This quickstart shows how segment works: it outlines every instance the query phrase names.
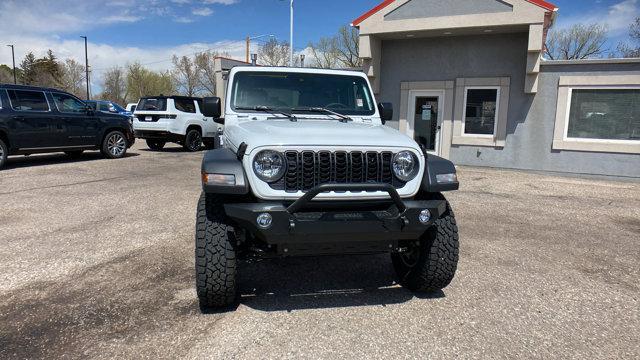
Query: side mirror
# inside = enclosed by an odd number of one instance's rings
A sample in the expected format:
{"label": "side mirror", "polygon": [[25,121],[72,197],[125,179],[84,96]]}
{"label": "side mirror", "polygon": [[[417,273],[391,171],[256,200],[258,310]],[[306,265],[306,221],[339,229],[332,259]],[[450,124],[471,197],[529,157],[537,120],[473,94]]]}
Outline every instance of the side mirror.
{"label": "side mirror", "polygon": [[221,117],[221,99],[218,97],[206,97],[203,99],[202,106],[203,107],[201,110],[204,116],[213,118],[217,120],[217,119]]}
{"label": "side mirror", "polygon": [[90,116],[95,114],[95,112],[93,108],[91,106],[87,105],[85,109],[88,116],[89,114]]}
{"label": "side mirror", "polygon": [[378,103],[378,108],[380,115],[382,123],[383,124],[387,123],[385,122],[393,119],[393,108],[392,103]]}

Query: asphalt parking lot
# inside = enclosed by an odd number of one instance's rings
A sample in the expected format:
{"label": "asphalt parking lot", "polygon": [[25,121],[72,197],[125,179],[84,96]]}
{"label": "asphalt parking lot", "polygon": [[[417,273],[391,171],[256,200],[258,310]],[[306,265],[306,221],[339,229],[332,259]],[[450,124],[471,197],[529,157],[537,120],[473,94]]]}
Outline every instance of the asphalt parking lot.
{"label": "asphalt parking lot", "polygon": [[640,182],[579,178],[491,169],[459,168],[462,190],[449,195],[460,228],[461,254],[457,277],[442,293],[416,296],[395,284],[389,257],[377,256],[290,259],[243,265],[240,277],[241,304],[232,312],[201,314],[195,296],[193,264],[195,208],[199,193],[199,165],[203,153],[185,153],[175,146],[162,152],[152,152],[139,142],[124,160],[105,160],[94,152],[75,162],[59,154],[11,158],[0,177],[0,358],[351,358],[640,358]]}

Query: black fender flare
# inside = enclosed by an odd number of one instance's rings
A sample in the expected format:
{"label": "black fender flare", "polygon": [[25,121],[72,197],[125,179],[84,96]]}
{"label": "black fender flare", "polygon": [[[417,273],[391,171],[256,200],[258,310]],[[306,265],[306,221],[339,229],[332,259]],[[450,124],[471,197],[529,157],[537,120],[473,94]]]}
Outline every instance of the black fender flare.
{"label": "black fender flare", "polygon": [[205,174],[214,174],[233,175],[235,178],[235,185],[217,185],[202,183],[204,193],[219,194],[244,195],[249,193],[249,183],[244,169],[242,163],[234,152],[227,148],[220,148],[207,151],[204,156],[202,162],[202,167],[203,179]]}
{"label": "black fender flare", "polygon": [[456,169],[453,163],[448,160],[428,153],[425,158],[426,160],[426,166],[422,181],[421,188],[422,191],[430,193],[435,193],[447,191],[459,190],[459,183],[458,181],[446,183],[438,183],[436,176],[440,174],[456,174]]}

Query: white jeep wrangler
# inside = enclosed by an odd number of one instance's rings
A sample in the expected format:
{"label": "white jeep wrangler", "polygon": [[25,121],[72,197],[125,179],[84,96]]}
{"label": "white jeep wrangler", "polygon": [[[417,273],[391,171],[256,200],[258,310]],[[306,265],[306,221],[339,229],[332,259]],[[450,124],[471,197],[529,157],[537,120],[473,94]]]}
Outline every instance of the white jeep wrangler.
{"label": "white jeep wrangler", "polygon": [[447,160],[426,153],[414,140],[383,124],[392,117],[391,104],[376,104],[367,77],[361,72],[328,70],[258,67],[235,67],[230,71],[224,120],[221,117],[220,98],[204,98],[203,112],[225,126],[224,147],[206,152],[202,164],[202,194],[198,203],[195,242],[197,293],[202,308],[225,307],[236,300],[236,276],[239,260],[294,256],[343,254],[390,253],[400,283],[414,291],[437,291],[447,286],[454,277],[458,259],[458,232],[453,212],[442,192],[459,189],[455,167]]}
{"label": "white jeep wrangler", "polygon": [[156,97],[144,97],[140,99],[134,113],[133,126],[136,138],[145,139],[150,149],[155,150],[161,150],[168,141],[180,144],[188,151],[197,151],[201,149],[203,144],[208,148],[214,148],[219,135],[219,125],[215,123],[211,117],[206,117],[202,112],[202,98],[178,96],[160,96]]}

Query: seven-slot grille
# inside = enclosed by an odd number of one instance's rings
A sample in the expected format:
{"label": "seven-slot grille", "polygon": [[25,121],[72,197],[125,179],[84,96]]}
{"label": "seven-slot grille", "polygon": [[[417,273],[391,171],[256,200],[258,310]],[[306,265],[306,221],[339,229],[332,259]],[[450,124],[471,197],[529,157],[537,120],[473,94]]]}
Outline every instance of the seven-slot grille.
{"label": "seven-slot grille", "polygon": [[287,167],[285,175],[277,182],[269,184],[271,188],[288,192],[307,191],[316,186],[327,183],[383,183],[390,184],[397,188],[401,188],[406,184],[394,177],[392,170],[393,152],[383,152],[369,151],[365,152],[357,151],[348,152],[344,151],[286,151],[284,155]]}

